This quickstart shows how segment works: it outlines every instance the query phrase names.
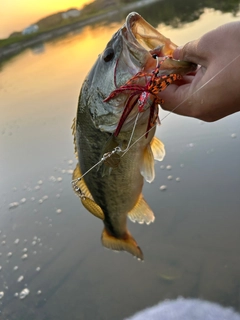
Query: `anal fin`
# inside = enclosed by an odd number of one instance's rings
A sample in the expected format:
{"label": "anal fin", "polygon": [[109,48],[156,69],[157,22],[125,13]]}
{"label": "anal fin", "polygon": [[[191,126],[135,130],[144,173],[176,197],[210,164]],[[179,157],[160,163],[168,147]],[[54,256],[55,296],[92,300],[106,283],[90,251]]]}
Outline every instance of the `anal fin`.
{"label": "anal fin", "polygon": [[135,206],[134,207],[128,214],[129,219],[133,222],[139,222],[137,223],[142,224],[144,223],[149,224],[155,220],[155,217],[153,212],[145,200],[142,194],[141,194]]}
{"label": "anal fin", "polygon": [[104,228],[103,232],[102,233],[102,244],[107,248],[118,251],[124,251],[128,252],[139,259],[139,260],[143,260],[143,254],[140,248],[137,244],[135,240],[128,231],[123,238],[117,238],[113,236]]}
{"label": "anal fin", "polygon": [[81,170],[79,164],[77,164],[72,176],[74,182],[73,185],[72,183],[74,192],[79,196],[84,207],[91,213],[95,216],[103,220],[104,220],[104,214],[101,208],[94,200],[83,178],[80,180],[77,179],[82,176]]}

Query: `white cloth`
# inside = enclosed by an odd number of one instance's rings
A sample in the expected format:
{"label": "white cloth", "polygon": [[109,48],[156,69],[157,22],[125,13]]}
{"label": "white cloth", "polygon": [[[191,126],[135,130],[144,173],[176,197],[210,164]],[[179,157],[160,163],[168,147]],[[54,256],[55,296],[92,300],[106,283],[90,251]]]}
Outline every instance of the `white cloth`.
{"label": "white cloth", "polygon": [[133,316],[124,320],[240,320],[240,314],[234,312],[232,308],[225,308],[215,303],[210,302],[197,299],[191,299],[179,298],[175,300],[167,300],[137,313]]}

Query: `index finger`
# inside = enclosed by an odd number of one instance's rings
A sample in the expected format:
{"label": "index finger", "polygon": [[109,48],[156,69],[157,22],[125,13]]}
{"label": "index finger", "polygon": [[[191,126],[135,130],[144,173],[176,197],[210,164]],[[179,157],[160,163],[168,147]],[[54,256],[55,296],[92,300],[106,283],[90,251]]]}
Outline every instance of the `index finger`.
{"label": "index finger", "polygon": [[183,46],[176,48],[174,52],[173,53],[173,58],[179,60],[187,61],[195,63],[199,65],[203,65],[204,66],[206,65],[207,55],[206,50],[202,50],[202,39],[197,39],[199,40],[194,40],[187,43]]}
{"label": "index finger", "polygon": [[162,108],[170,112],[173,112],[179,115],[190,116],[192,116],[192,110],[193,100],[190,93],[190,89],[191,83],[187,83],[180,86],[176,85],[177,84],[172,84],[162,92],[159,94],[160,98],[164,101],[161,105]]}

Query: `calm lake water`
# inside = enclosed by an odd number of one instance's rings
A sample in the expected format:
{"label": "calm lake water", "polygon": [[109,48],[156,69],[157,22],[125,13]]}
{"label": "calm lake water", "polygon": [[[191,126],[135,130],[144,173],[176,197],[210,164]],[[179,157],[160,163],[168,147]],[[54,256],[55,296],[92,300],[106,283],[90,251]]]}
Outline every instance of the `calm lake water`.
{"label": "calm lake water", "polygon": [[[6,320],[85,319],[119,320],[159,301],[180,296],[189,297],[198,297],[240,310],[240,117],[240,113],[210,124],[170,114],[157,130],[157,135],[165,144],[167,153],[163,163],[156,163],[156,177],[153,183],[144,185],[144,194],[156,217],[155,223],[148,226],[129,223],[129,229],[144,252],[145,261],[141,263],[128,254],[109,251],[102,247],[100,240],[103,224],[85,210],[71,188],[71,175],[76,163],[73,152],[71,125],[76,112],[79,92],[85,76],[112,35],[122,25],[127,12],[121,12],[121,17],[83,28],[56,40],[25,51],[2,64],[0,72],[0,178],[0,319]],[[239,20],[238,1],[220,1],[216,1],[215,9],[208,6],[208,0],[197,4],[192,1],[160,1],[146,7],[134,9],[175,43],[182,44],[225,22]],[[23,300],[19,293],[24,289],[28,294]],[[164,192],[158,188],[163,185],[168,186]],[[165,112],[161,111],[161,119],[165,116]]]}

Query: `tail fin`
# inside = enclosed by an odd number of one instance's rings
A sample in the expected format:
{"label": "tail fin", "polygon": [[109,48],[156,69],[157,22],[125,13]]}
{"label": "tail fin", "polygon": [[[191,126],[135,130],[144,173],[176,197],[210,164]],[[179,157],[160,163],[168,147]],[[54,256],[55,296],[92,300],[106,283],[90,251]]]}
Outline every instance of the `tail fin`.
{"label": "tail fin", "polygon": [[137,244],[135,240],[128,231],[124,238],[117,238],[109,234],[105,227],[102,234],[102,244],[107,248],[118,251],[126,251],[128,252],[139,259],[139,260],[143,260],[143,254],[140,248]]}

